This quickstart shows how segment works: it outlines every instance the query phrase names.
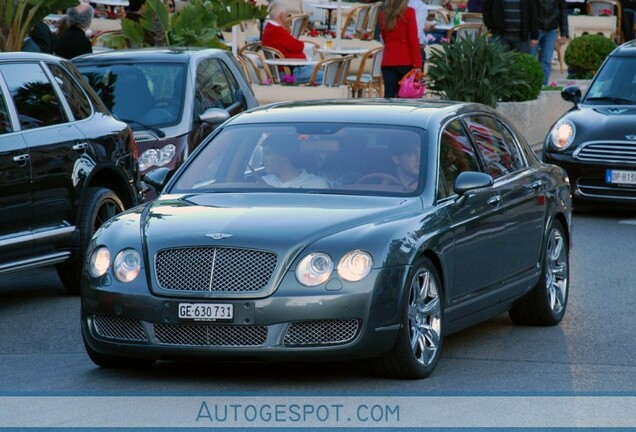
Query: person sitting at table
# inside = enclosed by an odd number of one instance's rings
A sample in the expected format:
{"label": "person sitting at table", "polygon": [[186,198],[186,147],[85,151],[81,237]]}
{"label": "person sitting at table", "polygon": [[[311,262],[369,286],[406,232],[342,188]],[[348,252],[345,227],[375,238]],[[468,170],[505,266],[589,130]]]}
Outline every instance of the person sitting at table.
{"label": "person sitting at table", "polygon": [[[269,14],[270,20],[268,20],[263,31],[261,44],[264,46],[274,48],[280,51],[285,58],[292,59],[306,60],[304,49],[304,42],[296,38],[286,29],[285,25],[288,18],[288,14],[285,5],[279,1],[274,1],[270,6]],[[292,73],[295,79],[295,83],[308,83],[311,77],[313,70],[313,65],[304,65],[292,67]],[[322,82],[322,71],[319,71],[315,81]]]}
{"label": "person sitting at table", "polygon": [[94,11],[92,6],[87,3],[83,2],[78,5],[67,9],[63,25],[67,28],[56,38],[55,47],[55,51],[58,56],[70,59],[83,54],[92,53],[92,44],[86,33],[91,24]]}

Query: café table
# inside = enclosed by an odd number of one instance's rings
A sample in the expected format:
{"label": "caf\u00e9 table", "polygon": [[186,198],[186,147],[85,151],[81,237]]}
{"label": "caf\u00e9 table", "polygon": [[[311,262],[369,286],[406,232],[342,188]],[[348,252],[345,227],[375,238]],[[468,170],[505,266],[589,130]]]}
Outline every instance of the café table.
{"label": "caf\u00e9 table", "polygon": [[275,59],[265,59],[264,61],[266,64],[280,66],[287,66],[291,67],[300,66],[312,66],[318,63],[318,60],[298,59],[277,58]]}
{"label": "caf\u00e9 table", "polygon": [[317,51],[324,54],[333,55],[339,55],[344,56],[349,55],[353,55],[355,56],[363,54],[370,50],[367,48],[345,47],[336,48],[338,47],[334,47],[330,48],[319,48]]}
{"label": "caf\u00e9 table", "polygon": [[[331,3],[309,3],[308,6],[316,8],[321,9],[327,10],[328,15],[327,26],[327,30],[330,31],[331,29],[331,17],[333,10],[339,9],[336,2]],[[341,10],[346,10],[351,9],[351,5],[341,5]]]}

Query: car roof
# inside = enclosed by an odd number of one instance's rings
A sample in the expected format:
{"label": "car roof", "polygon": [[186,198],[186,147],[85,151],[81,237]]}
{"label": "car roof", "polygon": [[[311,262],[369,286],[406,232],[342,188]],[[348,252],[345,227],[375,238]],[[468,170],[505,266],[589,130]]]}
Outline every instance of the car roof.
{"label": "car roof", "polygon": [[28,60],[36,60],[38,61],[43,60],[59,62],[61,61],[65,61],[65,59],[52,55],[44,53],[28,52],[23,52],[20,51],[16,52],[0,52],[0,61],[5,61]]}
{"label": "car roof", "polygon": [[221,49],[190,47],[173,47],[171,48],[154,48],[132,49],[106,51],[92,54],[87,54],[77,57],[72,60],[74,64],[108,64],[118,62],[161,62],[186,63],[195,58],[214,56],[227,56],[228,52]]}
{"label": "car roof", "polygon": [[407,99],[378,99],[345,99],[294,101],[275,103],[259,107],[243,113],[231,119],[228,124],[234,125],[258,123],[315,122],[378,124],[388,125],[415,126],[427,128],[426,120],[441,123],[447,118],[464,113],[480,111],[498,116],[497,112],[489,107],[480,104],[441,100]]}
{"label": "car roof", "polygon": [[636,56],[636,40],[631,40],[617,47],[609,56],[625,56],[632,57]]}

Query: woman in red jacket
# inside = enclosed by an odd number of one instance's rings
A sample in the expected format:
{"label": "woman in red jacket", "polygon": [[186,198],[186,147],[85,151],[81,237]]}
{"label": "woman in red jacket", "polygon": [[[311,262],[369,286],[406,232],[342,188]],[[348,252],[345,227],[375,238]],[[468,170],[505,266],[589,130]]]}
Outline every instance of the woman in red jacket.
{"label": "woman in red jacket", "polygon": [[386,0],[384,11],[380,14],[381,35],[384,45],[384,52],[381,66],[384,83],[384,97],[397,97],[400,79],[413,68],[421,70],[422,61],[420,50],[415,10],[407,6],[408,0]]}

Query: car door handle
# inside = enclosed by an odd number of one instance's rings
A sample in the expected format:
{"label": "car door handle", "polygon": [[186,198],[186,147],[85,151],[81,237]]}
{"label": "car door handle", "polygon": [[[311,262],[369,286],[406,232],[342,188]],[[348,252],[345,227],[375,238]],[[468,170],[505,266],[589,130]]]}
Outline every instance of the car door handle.
{"label": "car door handle", "polygon": [[13,157],[13,160],[18,163],[18,164],[23,165],[30,159],[30,155],[28,154],[20,154],[20,155]]}
{"label": "car door handle", "polygon": [[494,195],[489,198],[488,201],[487,201],[490,206],[497,207],[501,202],[501,197],[498,195]]}
{"label": "car door handle", "polygon": [[531,183],[531,188],[537,191],[541,189],[543,183],[542,180],[538,180]]}
{"label": "car door handle", "polygon": [[88,143],[84,142],[82,143],[78,143],[72,146],[73,150],[78,151],[83,151],[87,149],[88,147]]}

